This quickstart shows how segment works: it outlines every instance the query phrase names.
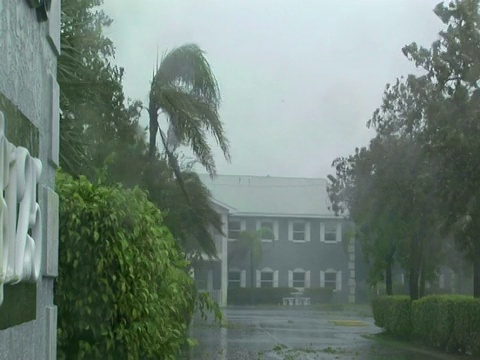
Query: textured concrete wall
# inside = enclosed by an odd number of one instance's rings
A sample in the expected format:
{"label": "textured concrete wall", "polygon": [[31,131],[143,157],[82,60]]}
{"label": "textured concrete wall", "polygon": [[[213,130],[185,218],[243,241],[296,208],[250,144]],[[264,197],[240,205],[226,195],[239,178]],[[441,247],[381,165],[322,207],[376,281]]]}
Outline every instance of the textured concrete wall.
{"label": "textured concrete wall", "polygon": [[57,56],[59,51],[60,23],[60,0],[53,0],[48,21],[39,23],[35,9],[30,8],[26,0],[0,1],[0,93],[11,102],[22,113],[29,119],[39,132],[39,157],[43,164],[43,171],[39,186],[39,201],[43,216],[43,255],[42,275],[37,284],[37,296],[36,319],[8,329],[0,331],[0,359],[17,360],[56,359],[56,309],[53,304],[53,282],[57,273],[58,249],[58,198],[54,191],[54,183],[55,169],[58,163],[58,100],[59,92],[56,78]]}

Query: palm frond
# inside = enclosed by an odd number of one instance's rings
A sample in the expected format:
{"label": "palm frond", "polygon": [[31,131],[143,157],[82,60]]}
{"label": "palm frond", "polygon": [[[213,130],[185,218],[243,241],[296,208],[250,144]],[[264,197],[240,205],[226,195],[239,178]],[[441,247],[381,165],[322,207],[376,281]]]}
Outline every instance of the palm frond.
{"label": "palm frond", "polygon": [[219,117],[218,111],[209,104],[199,99],[191,93],[186,93],[174,87],[165,86],[155,99],[161,109],[166,113],[171,126],[179,142],[185,145],[190,146],[200,162],[211,175],[215,174],[215,166],[211,149],[207,141],[207,132],[212,134],[217,143],[221,148],[224,153],[227,160],[230,160],[229,143],[224,133],[223,125]]}
{"label": "palm frond", "polygon": [[220,93],[217,81],[206,58],[203,50],[197,44],[186,44],[168,52],[163,58],[158,69],[153,81],[152,86],[176,85],[184,89],[184,91],[192,93],[217,107],[220,105]]}

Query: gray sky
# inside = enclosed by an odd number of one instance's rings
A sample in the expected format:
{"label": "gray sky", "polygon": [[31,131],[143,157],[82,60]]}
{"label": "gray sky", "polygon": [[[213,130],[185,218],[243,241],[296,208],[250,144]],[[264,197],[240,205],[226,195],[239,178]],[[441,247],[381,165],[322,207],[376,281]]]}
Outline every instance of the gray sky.
{"label": "gray sky", "polygon": [[431,10],[440,0],[168,0],[141,0],[134,2],[122,0],[105,0],[105,11],[115,21],[107,33],[115,43],[117,64],[125,68],[124,88],[127,97],[147,102],[147,95],[158,48],[161,53],[188,42],[194,42],[204,49],[219,83],[222,95],[221,115],[231,144],[232,161],[229,165],[223,158],[219,149],[215,148],[216,160],[219,174],[324,177],[333,172],[331,161],[338,156],[351,154],[356,146],[366,145],[373,134],[364,125],[380,102],[385,84],[414,71],[414,66],[402,55],[401,48],[412,41],[429,46],[443,26]]}

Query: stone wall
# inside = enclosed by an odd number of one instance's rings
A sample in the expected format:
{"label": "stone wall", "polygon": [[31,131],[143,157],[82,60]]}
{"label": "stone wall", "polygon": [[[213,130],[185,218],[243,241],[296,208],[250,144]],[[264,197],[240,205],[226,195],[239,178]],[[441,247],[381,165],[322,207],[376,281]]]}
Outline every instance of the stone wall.
{"label": "stone wall", "polygon": [[[58,197],[54,191],[55,170],[58,165],[59,153],[59,88],[56,80],[57,66],[57,59],[60,49],[60,0],[44,0],[38,1],[16,0],[14,1],[0,1],[0,114],[3,119],[6,137],[12,145],[26,147],[32,156],[38,157],[42,163],[42,172],[38,183],[37,200],[40,206],[42,226],[42,257],[40,277],[32,284],[4,285],[5,299],[0,308],[0,359],[30,360],[39,359],[56,359],[56,322],[57,310],[53,303],[53,290],[54,280],[57,275],[58,253]],[[45,5],[50,5],[49,12],[44,11]],[[31,6],[39,6],[44,7],[36,9]]]}

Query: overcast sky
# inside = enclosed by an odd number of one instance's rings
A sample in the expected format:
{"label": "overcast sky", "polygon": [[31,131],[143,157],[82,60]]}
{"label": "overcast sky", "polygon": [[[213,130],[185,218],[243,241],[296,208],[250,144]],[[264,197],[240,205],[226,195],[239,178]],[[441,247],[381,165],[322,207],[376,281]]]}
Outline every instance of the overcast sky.
{"label": "overcast sky", "polygon": [[385,84],[414,71],[414,66],[402,55],[401,48],[412,41],[429,46],[443,26],[431,10],[440,0],[210,0],[139,0],[135,2],[122,0],[105,0],[105,11],[114,21],[107,33],[116,45],[116,63],[125,68],[124,88],[127,97],[146,101],[158,47],[160,53],[185,43],[194,42],[204,49],[219,83],[222,96],[221,114],[231,146],[232,160],[230,164],[224,160],[219,149],[215,149],[218,174],[323,177],[334,172],[330,165],[335,157],[351,154],[355,147],[367,145],[373,133],[366,129],[365,123],[380,104]]}

